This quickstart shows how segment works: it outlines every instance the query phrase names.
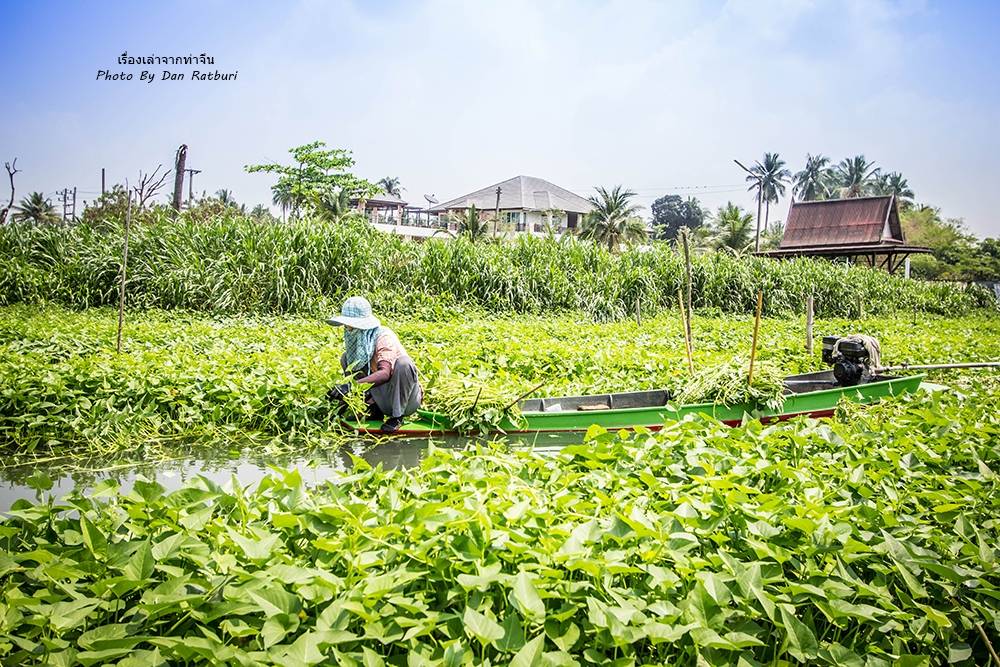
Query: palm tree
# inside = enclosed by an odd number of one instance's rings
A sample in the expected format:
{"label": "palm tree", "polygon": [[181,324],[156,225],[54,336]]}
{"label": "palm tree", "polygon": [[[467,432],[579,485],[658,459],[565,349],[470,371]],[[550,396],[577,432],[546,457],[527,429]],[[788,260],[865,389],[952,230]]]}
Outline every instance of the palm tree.
{"label": "palm tree", "polygon": [[905,208],[911,206],[914,195],[908,184],[907,179],[902,176],[899,172],[891,172],[887,174],[879,174],[876,179],[873,189],[873,193],[883,195],[891,195],[895,196],[900,205]]}
{"label": "palm tree", "polygon": [[378,181],[377,185],[383,192],[397,197],[401,197],[401,192],[403,189],[400,185],[400,179],[397,177],[384,177]]}
{"label": "palm tree", "polygon": [[616,186],[609,191],[602,187],[595,187],[597,195],[589,198],[595,209],[586,216],[580,237],[607,245],[610,251],[622,244],[645,239],[647,234],[646,224],[636,216],[641,207],[630,203],[636,193],[621,186]]}
{"label": "palm tree", "polygon": [[864,155],[858,155],[844,160],[835,168],[835,175],[836,183],[839,189],[839,193],[842,198],[854,198],[863,196],[870,193],[874,185],[880,169],[874,163],[865,159]]}
{"label": "palm tree", "polygon": [[294,206],[295,202],[294,196],[287,182],[280,181],[272,187],[272,203],[281,208],[282,215],[283,220],[287,211]]}
{"label": "palm tree", "polygon": [[758,177],[760,195],[765,205],[764,233],[767,232],[770,202],[777,203],[780,197],[785,195],[785,184],[791,177],[791,172],[785,167],[785,163],[777,153],[765,153],[763,161],[757,161],[751,171]]}
{"label": "palm tree", "polygon": [[354,211],[351,205],[351,194],[346,188],[340,188],[335,191],[328,192],[316,199],[315,206],[316,213],[322,218],[334,222],[339,222]]}
{"label": "palm tree", "polygon": [[23,198],[19,204],[14,210],[13,219],[19,221],[25,221],[37,224],[52,223],[59,222],[60,217],[52,203],[39,192],[33,192],[27,197]]}
{"label": "palm tree", "polygon": [[716,246],[720,248],[724,247],[739,251],[744,249],[750,244],[752,235],[753,214],[745,211],[730,201],[724,206],[719,208],[714,221],[715,241]]}
{"label": "palm tree", "polygon": [[216,199],[225,206],[237,206],[231,190],[225,189],[219,189],[215,194]]}
{"label": "palm tree", "polygon": [[804,201],[823,199],[827,197],[832,176],[832,169],[829,165],[830,159],[822,155],[807,155],[805,167],[794,175],[793,195]]}
{"label": "palm tree", "polygon": [[480,218],[480,214],[475,205],[471,205],[469,208],[460,213],[453,212],[449,213],[449,219],[457,224],[458,234],[463,235],[474,241],[484,238],[488,235],[489,229],[488,223]]}

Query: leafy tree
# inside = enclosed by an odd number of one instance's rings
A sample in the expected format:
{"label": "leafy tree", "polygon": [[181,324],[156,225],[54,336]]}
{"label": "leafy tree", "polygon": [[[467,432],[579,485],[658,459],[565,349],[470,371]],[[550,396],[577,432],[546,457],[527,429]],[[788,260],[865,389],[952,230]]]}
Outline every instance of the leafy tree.
{"label": "leafy tree", "polygon": [[961,219],[942,219],[939,209],[928,206],[906,208],[900,211],[900,220],[907,243],[931,248],[933,254],[913,256],[911,260],[912,275],[919,278],[949,280],[1000,280],[1000,243],[995,239],[987,239],[980,241],[967,231]]}
{"label": "leafy tree", "polygon": [[908,184],[907,179],[897,172],[893,172],[886,174],[879,174],[875,179],[872,190],[872,194],[885,195],[894,195],[902,208],[906,208],[912,205],[914,194]]}
{"label": "leafy tree", "polygon": [[[120,227],[124,224],[128,208],[128,196],[124,186],[118,184],[113,186],[98,198],[89,203],[82,213],[81,222],[86,225],[93,226],[107,226]],[[151,209],[139,210],[134,193],[133,195],[132,206],[132,223],[151,222],[157,210],[155,206]]]}
{"label": "leafy tree", "polygon": [[630,202],[637,193],[616,185],[611,191],[599,186],[595,188],[597,194],[589,198],[596,209],[586,216],[581,233],[582,238],[605,244],[612,251],[622,244],[640,241],[646,238],[647,232],[645,224],[637,215],[640,207]]}
{"label": "leafy tree", "polygon": [[278,182],[272,187],[275,203],[281,205],[279,201],[287,201],[294,217],[298,215],[300,210],[314,205],[329,193],[346,191],[350,196],[364,198],[377,194],[377,186],[352,174],[350,170],[356,164],[349,151],[342,149],[325,149],[325,142],[317,141],[289,149],[293,159],[294,165],[271,163],[244,166],[248,173],[270,173],[278,176]]}
{"label": "leafy tree", "polygon": [[693,230],[703,226],[705,219],[705,212],[696,198],[690,197],[685,200],[677,195],[666,195],[654,201],[651,207],[653,234],[654,238],[662,240],[672,240],[676,238],[681,227],[686,227]]}
{"label": "leafy tree", "polygon": [[829,158],[822,155],[807,155],[805,167],[794,175],[793,195],[804,201],[824,199],[828,197],[833,174]]}
{"label": "leafy tree", "polygon": [[384,177],[378,181],[377,185],[380,190],[390,195],[401,198],[401,193],[403,189],[400,184],[400,179],[397,177]]}
{"label": "leafy tree", "polygon": [[785,163],[777,153],[765,153],[763,161],[757,161],[751,170],[759,183],[761,197],[765,207],[764,233],[768,229],[769,207],[772,202],[777,203],[780,197],[785,195],[785,184],[791,177],[791,172],[785,167]]}
{"label": "leafy tree", "polygon": [[864,155],[858,155],[854,157],[842,160],[834,170],[836,186],[839,190],[840,198],[853,198],[865,196],[871,193],[879,173],[879,168],[872,162],[865,159]]}
{"label": "leafy tree", "polygon": [[774,221],[771,225],[767,233],[762,236],[760,245],[760,249],[765,250],[769,250],[778,248],[784,235],[784,225],[782,221]]}
{"label": "leafy tree", "polygon": [[753,214],[730,202],[719,208],[712,225],[713,229],[714,245],[719,248],[728,248],[738,251],[746,249],[752,241],[753,233]]}
{"label": "leafy tree", "polygon": [[60,221],[60,216],[50,200],[46,199],[42,193],[38,192],[33,192],[20,201],[19,205],[14,208],[13,220],[32,222],[36,224],[55,223]]}

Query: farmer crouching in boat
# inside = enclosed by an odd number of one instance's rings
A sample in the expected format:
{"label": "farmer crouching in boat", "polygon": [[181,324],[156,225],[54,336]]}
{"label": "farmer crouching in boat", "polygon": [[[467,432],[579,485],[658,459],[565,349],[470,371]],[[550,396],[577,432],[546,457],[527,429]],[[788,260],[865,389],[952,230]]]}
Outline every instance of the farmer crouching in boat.
{"label": "farmer crouching in boat", "polygon": [[[345,373],[353,377],[355,383],[372,385],[364,394],[369,408],[368,419],[383,419],[381,433],[395,433],[400,429],[403,417],[413,413],[421,406],[422,392],[415,366],[394,332],[381,324],[373,315],[370,303],[363,297],[353,296],[344,303],[340,314],[327,320],[332,326],[344,326],[345,351],[340,360]],[[351,384],[346,382],[331,389],[327,395],[331,401],[342,400],[350,392]]]}

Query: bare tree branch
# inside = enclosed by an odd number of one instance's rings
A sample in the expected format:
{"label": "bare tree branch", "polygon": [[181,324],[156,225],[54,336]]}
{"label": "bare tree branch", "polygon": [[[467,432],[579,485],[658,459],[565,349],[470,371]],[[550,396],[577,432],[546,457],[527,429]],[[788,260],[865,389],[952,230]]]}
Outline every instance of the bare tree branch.
{"label": "bare tree branch", "polygon": [[170,173],[169,169],[157,178],[157,174],[162,167],[161,163],[152,173],[144,174],[140,169],[139,176],[139,185],[135,188],[137,195],[137,203],[140,210],[144,209],[147,202],[155,196],[164,185],[166,180]]}
{"label": "bare tree branch", "polygon": [[14,175],[20,171],[16,167],[16,162],[17,158],[14,158],[13,163],[5,162],[5,167],[8,173],[9,177],[11,191],[10,196],[10,200],[7,206],[0,210],[0,225],[5,224],[8,213],[13,206],[15,198]]}

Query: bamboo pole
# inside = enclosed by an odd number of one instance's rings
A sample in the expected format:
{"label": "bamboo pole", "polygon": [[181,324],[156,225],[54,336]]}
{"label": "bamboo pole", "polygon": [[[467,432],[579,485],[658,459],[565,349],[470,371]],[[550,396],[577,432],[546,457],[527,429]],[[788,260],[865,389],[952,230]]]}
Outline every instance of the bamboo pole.
{"label": "bamboo pole", "polygon": [[693,377],[694,373],[692,347],[688,331],[687,321],[688,319],[685,312],[683,295],[681,288],[678,291],[678,300],[680,312],[682,328],[682,332],[685,340],[685,347],[689,370],[689,374]]}
{"label": "bamboo pole", "polygon": [[637,326],[641,326],[642,322],[641,315],[641,305],[639,297],[637,293],[635,300],[635,317]]}
{"label": "bamboo pole", "polygon": [[805,345],[805,349],[808,354],[812,354],[813,350],[813,336],[814,314],[814,298],[812,294],[807,297],[806,306],[806,322]]}
{"label": "bamboo pole", "polygon": [[693,336],[691,326],[691,319],[693,311],[692,306],[692,267],[690,253],[688,234],[688,230],[685,226],[682,230],[682,242],[685,261],[686,283],[686,302],[687,306],[686,325],[686,333],[688,344],[693,353]]}
{"label": "bamboo pole", "polygon": [[125,288],[127,268],[132,201],[131,195],[131,191],[128,191],[128,201],[126,213],[124,245],[122,265],[121,273],[119,306],[116,349],[117,354],[121,352],[122,335],[124,315]]}
{"label": "bamboo pole", "polygon": [[470,412],[474,412],[475,409],[481,396],[482,389],[482,385],[480,385],[479,389],[478,389],[476,397],[472,406],[470,410]]}
{"label": "bamboo pole", "polygon": [[748,385],[752,384],[754,365],[757,347],[759,327],[761,319],[763,292],[758,290],[755,321],[753,333],[748,378]]}
{"label": "bamboo pole", "polygon": [[1000,361],[993,361],[989,362],[970,362],[954,363],[917,365],[905,363],[893,366],[886,366],[873,369],[875,372],[879,372],[903,370],[925,370],[948,369],[987,368],[1000,368]]}
{"label": "bamboo pole", "polygon": [[536,386],[520,395],[504,407],[503,410],[504,411],[512,407],[517,403],[528,396],[533,393],[547,384],[547,381],[543,381]]}

